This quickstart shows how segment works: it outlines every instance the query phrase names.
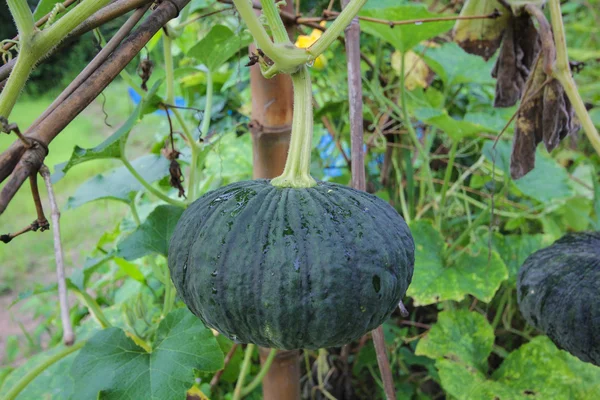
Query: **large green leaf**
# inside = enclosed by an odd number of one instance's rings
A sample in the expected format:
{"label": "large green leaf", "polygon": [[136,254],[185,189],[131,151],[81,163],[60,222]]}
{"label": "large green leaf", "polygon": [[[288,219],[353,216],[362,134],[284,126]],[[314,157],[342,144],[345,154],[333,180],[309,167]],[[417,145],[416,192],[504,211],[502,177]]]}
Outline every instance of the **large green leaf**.
{"label": "large green leaf", "polygon": [[218,68],[241,49],[251,43],[251,37],[244,31],[238,34],[234,33],[231,29],[223,25],[215,25],[205,37],[189,50],[188,56],[192,57],[204,64],[209,70],[214,71]]}
{"label": "large green leaf", "polygon": [[480,371],[467,364],[439,358],[436,363],[444,390],[458,400],[486,400],[493,399],[506,400],[521,399],[584,400],[600,398],[600,368],[588,363],[583,362],[565,352],[560,350],[545,336],[539,336],[510,354],[492,376],[493,380],[488,378]]}
{"label": "large green leaf", "polygon": [[[141,183],[123,166],[95,176],[82,184],[71,197],[68,198],[67,204],[67,208],[75,208],[92,201],[103,199],[111,199],[121,201],[129,204],[136,192],[144,189]],[[147,182],[151,183],[161,179],[169,174],[169,161],[163,157],[151,154],[139,158],[133,161],[132,165]]]}
{"label": "large green leaf", "polygon": [[70,158],[62,169],[63,174],[74,166],[88,161],[111,158],[120,159],[123,155],[123,148],[128,138],[129,134],[139,119],[143,104],[140,102],[134,111],[123,125],[114,133],[103,142],[95,147],[87,149],[77,146],[76,145]]}
{"label": "large green leaf", "polygon": [[452,118],[445,109],[427,108],[417,108],[413,113],[416,118],[422,121],[434,126],[447,133],[452,139],[457,140],[470,136],[473,136],[483,132],[495,133],[498,131],[493,127],[488,127],[477,122],[473,122],[466,120],[460,120]]}
{"label": "large green leaf", "polygon": [[506,267],[497,253],[493,249],[489,255],[487,248],[479,243],[473,243],[456,258],[450,265],[446,265],[447,261],[443,259],[443,254],[447,247],[440,233],[436,231],[432,224],[427,221],[418,221],[409,226],[415,240],[416,252],[415,257],[416,261],[413,279],[407,294],[413,298],[415,305],[427,305],[442,301],[451,300],[459,301],[469,294],[485,302],[489,302],[493,297],[502,282],[507,279],[508,275]]}
{"label": "large green leaf", "polygon": [[447,43],[439,47],[425,50],[423,57],[427,63],[440,77],[446,85],[450,86],[460,84],[467,84],[472,83],[493,85],[494,81],[490,73],[493,66],[493,60],[486,62],[480,57],[466,53],[456,43]]}
{"label": "large green leaf", "polygon": [[[536,164],[534,169],[530,173],[514,182],[515,186],[525,195],[544,203],[559,200],[564,200],[574,196],[574,192],[570,184],[570,179],[566,170],[558,164],[545,152],[539,149],[536,152]],[[508,176],[510,176],[509,170],[510,166],[511,144],[505,141],[499,141],[496,146],[495,155],[493,149],[493,141],[488,141],[484,144],[483,153],[490,162],[495,162],[496,168],[503,171]]]}
{"label": "large green leaf", "polygon": [[[16,398],[17,400],[40,399],[67,399],[71,397],[73,393],[73,381],[70,375],[65,373],[70,367],[75,359],[76,353],[73,353],[44,369],[33,381],[32,380]],[[22,378],[35,367],[48,360],[58,353],[65,350],[65,346],[61,345],[48,350],[28,358],[26,362],[8,375],[0,388],[0,393],[5,394]]]}
{"label": "large green leaf", "polygon": [[[365,21],[361,21],[361,30],[367,33],[378,37],[389,43],[402,52],[409,50],[416,45],[425,40],[430,39],[450,30],[453,26],[453,22],[442,22],[421,24],[401,25],[394,26],[393,28],[386,24]],[[430,13],[424,4],[411,4],[390,6],[389,3],[377,1],[371,1],[360,11],[359,15],[367,17],[396,21],[399,20],[409,20],[439,17],[439,14]]]}
{"label": "large green leaf", "polygon": [[422,355],[435,359],[447,358],[453,361],[468,364],[475,367],[485,373],[487,369],[487,358],[491,352],[494,341],[494,331],[484,316],[478,313],[465,310],[457,310],[455,311],[444,311],[438,314],[438,321],[432,327],[425,337],[418,342],[415,354]]}
{"label": "large green leaf", "polygon": [[103,399],[136,399],[179,400],[185,398],[186,391],[194,382],[194,369],[209,372],[223,368],[223,354],[211,331],[186,309],[177,309],[169,314],[159,325],[156,335],[156,340],[150,353],[139,347],[119,328],[109,328],[98,332],[80,351],[71,368],[71,375],[75,382],[75,391],[78,399],[96,399],[100,391]]}
{"label": "large green leaf", "polygon": [[143,223],[131,234],[119,243],[117,253],[119,256],[128,260],[133,260],[149,254],[155,253],[167,255],[170,238],[175,227],[184,210],[179,207],[171,205],[160,205],[154,209]]}
{"label": "large green leaf", "polygon": [[539,234],[531,235],[524,234],[518,235],[506,235],[494,234],[492,244],[504,262],[508,269],[509,279],[514,283],[517,273],[527,257],[543,247],[545,243],[543,235]]}
{"label": "large green leaf", "polygon": [[493,376],[498,382],[516,389],[521,393],[527,392],[539,399],[600,399],[600,368],[591,364],[583,362],[566,352],[558,349],[547,336],[539,336],[509,354],[498,370],[494,372]]}

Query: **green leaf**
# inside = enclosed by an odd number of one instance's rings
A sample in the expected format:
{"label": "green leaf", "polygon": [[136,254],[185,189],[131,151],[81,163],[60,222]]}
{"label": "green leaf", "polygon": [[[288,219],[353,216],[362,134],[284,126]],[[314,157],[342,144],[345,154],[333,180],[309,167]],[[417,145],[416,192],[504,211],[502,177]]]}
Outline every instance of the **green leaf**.
{"label": "green leaf", "polygon": [[583,362],[566,352],[558,349],[546,336],[539,336],[509,354],[498,370],[494,371],[493,378],[499,382],[517,390],[523,395],[527,390],[531,397],[542,399],[600,399],[600,368],[591,364]]}
{"label": "green leaf", "polygon": [[463,138],[476,135],[482,132],[495,133],[498,131],[493,127],[488,127],[475,122],[471,122],[466,120],[460,120],[452,118],[445,109],[427,108],[419,108],[413,111],[414,116],[420,120],[436,127],[445,132],[454,140],[459,140]]}
{"label": "green leaf", "polygon": [[488,255],[488,248],[478,243],[472,244],[459,255],[450,265],[446,265],[443,254],[447,247],[440,233],[436,231],[431,222],[427,221],[418,221],[409,226],[415,240],[416,252],[415,256],[416,260],[413,279],[407,294],[412,297],[416,306],[432,304],[442,301],[451,300],[459,301],[469,294],[484,302],[490,302],[500,285],[508,276],[507,270],[499,255],[494,250]]}
{"label": "green leaf", "polygon": [[[391,28],[386,24],[365,21],[361,21],[361,30],[367,33],[377,37],[389,43],[402,52],[408,51],[416,45],[425,40],[430,39],[450,30],[453,26],[453,22],[442,22],[406,25],[398,25]],[[439,17],[439,14],[430,13],[424,4],[411,4],[390,6],[384,2],[373,1],[367,3],[364,8],[360,11],[359,15],[367,17],[396,21],[401,20],[409,20]]]}
{"label": "green leaf", "polygon": [[90,278],[92,274],[98,270],[107,261],[113,258],[113,254],[109,254],[101,257],[90,258],[86,258],[85,262],[83,267],[75,270],[71,276],[71,280],[73,284],[81,290],[85,290],[87,287]]}
{"label": "green leaf", "polygon": [[114,133],[103,142],[94,148],[84,149],[76,145],[69,160],[62,169],[62,173],[65,174],[71,168],[76,165],[89,161],[100,159],[106,159],[110,158],[119,159],[123,156],[123,149],[125,144],[132,129],[138,121],[140,116],[140,111],[142,108],[142,103],[140,102],[134,111],[124,124]]}
{"label": "green leaf", "polygon": [[[69,399],[73,394],[73,380],[69,374],[64,372],[69,370],[76,356],[76,353],[72,353],[42,371],[34,380],[30,382],[16,398],[17,400],[38,399]],[[21,366],[10,373],[6,378],[0,389],[1,393],[5,394],[23,377],[34,368],[51,357],[65,349],[65,346],[60,345],[30,357]],[[80,340],[79,335],[76,339]]]}
{"label": "green leaf", "polygon": [[479,370],[471,365],[454,362],[450,360],[441,359],[435,362],[438,369],[441,383],[444,390],[454,398],[458,400],[488,400],[492,399],[505,400],[513,400],[530,399],[530,397],[519,396],[515,391],[510,388],[493,381],[487,380],[485,375]]}
{"label": "green leaf", "polygon": [[185,309],[177,309],[169,314],[160,324],[156,333],[156,339],[151,354],[137,346],[120,328],[109,328],[98,332],[80,351],[71,368],[71,375],[75,383],[75,392],[78,398],[87,399],[95,399],[101,391],[103,399],[136,399],[179,400],[185,398],[185,393],[194,382],[194,370],[211,372],[223,368],[223,355],[211,331],[204,326],[201,321]]}
{"label": "green leaf", "polygon": [[55,5],[64,1],[62,0],[40,0],[33,13],[34,20],[36,21],[40,19],[52,11]]}
{"label": "green leaf", "polygon": [[443,81],[445,85],[450,86],[460,84],[469,84],[469,83],[493,85],[494,81],[490,73],[493,67],[494,59],[486,62],[480,57],[466,53],[456,43],[447,43],[439,47],[427,49],[424,53],[423,58],[435,73],[437,73]]}
{"label": "green leaf", "polygon": [[[544,151],[542,151],[538,148],[536,152],[536,164],[534,169],[525,176],[513,182],[518,189],[525,195],[543,203],[549,203],[555,201],[562,201],[575,195],[570,183],[570,179],[568,174],[565,169],[558,164]],[[496,148],[495,157],[492,149],[493,141],[486,141],[483,148],[483,155],[491,162],[495,161],[497,169],[504,171],[506,176],[510,176],[509,168],[510,164],[511,144],[505,141],[498,141]]]}
{"label": "green leaf", "polygon": [[[129,204],[136,192],[144,189],[141,183],[123,166],[95,176],[82,184],[76,191],[73,196],[69,197],[67,203],[67,208],[75,208],[92,201],[103,199],[111,199],[121,201]],[[163,157],[151,154],[139,158],[133,161],[132,165],[147,182],[151,183],[161,179],[169,174],[169,161]]]}
{"label": "green leaf", "polygon": [[166,256],[167,254],[170,238],[175,227],[184,210],[180,207],[169,205],[160,205],[153,210],[148,217],[132,234],[128,236],[118,244],[117,254],[121,257],[127,260],[133,260],[149,254],[156,253]]}
{"label": "green leaf", "polygon": [[135,280],[141,283],[145,284],[146,282],[145,278],[143,274],[139,269],[137,265],[126,260],[118,257],[114,259],[115,264],[119,267],[121,271]]}
{"label": "green leaf", "polygon": [[524,234],[518,235],[505,235],[495,234],[492,241],[494,248],[498,253],[507,267],[510,281],[514,283],[519,270],[527,257],[536,251],[544,247],[545,243],[543,235],[539,234],[531,235]]}
{"label": "green leaf", "polygon": [[444,311],[438,314],[438,321],[432,327],[425,337],[419,341],[415,351],[415,355],[423,355],[435,359],[449,359],[455,362],[471,365],[483,373],[487,372],[487,360],[491,352],[495,337],[493,329],[484,316],[476,312],[471,312],[467,310],[458,310],[454,311]]}
{"label": "green leaf", "polygon": [[192,57],[204,64],[209,70],[214,71],[224,63],[241,49],[251,43],[251,37],[245,31],[237,34],[232,31],[227,27],[223,25],[215,25],[205,37],[189,50],[188,56]]}

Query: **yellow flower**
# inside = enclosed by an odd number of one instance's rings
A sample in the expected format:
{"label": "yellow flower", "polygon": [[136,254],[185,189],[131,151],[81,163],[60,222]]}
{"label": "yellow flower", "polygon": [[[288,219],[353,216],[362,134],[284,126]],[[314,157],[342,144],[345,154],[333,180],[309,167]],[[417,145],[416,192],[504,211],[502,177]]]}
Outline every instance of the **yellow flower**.
{"label": "yellow flower", "polygon": [[[313,29],[310,35],[299,35],[295,44],[298,48],[308,48],[319,39],[323,32],[317,29]],[[315,60],[313,66],[316,70],[321,70],[325,68],[327,64],[327,60],[321,53]],[[320,25],[325,26],[324,20]]]}

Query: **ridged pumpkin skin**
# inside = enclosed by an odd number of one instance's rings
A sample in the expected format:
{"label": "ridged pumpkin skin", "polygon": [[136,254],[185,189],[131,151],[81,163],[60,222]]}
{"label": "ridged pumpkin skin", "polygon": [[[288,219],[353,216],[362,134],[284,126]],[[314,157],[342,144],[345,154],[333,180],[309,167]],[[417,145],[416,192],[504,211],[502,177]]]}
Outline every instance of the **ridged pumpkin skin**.
{"label": "ridged pumpkin skin", "polygon": [[519,308],[528,322],[545,333],[558,347],[567,351],[584,361],[600,366],[600,232],[568,234],[550,246],[535,253],[527,258],[519,273],[517,283]]}
{"label": "ridged pumpkin skin", "polygon": [[171,239],[168,260],[171,276],[177,291],[190,310],[208,325],[235,341],[279,349],[316,348],[340,346],[360,337],[383,323],[398,305],[412,279],[414,260],[414,242],[405,221],[390,205],[375,196],[337,184],[319,183],[316,187],[305,189],[275,188],[266,179],[235,183],[208,193],[196,201],[183,213]]}

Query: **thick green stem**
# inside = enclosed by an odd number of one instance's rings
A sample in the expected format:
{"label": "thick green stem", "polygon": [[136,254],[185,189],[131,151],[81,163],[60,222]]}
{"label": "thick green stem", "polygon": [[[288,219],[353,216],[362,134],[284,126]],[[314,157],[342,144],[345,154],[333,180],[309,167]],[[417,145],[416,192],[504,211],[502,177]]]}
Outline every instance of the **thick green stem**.
{"label": "thick green stem", "polygon": [[155,196],[167,203],[177,206],[185,208],[187,204],[181,201],[173,199],[151,185],[140,175],[126,158],[122,156],[121,160],[127,169],[142,185],[147,190]]}
{"label": "thick green stem", "polygon": [[19,380],[4,397],[4,400],[11,400],[16,399],[23,389],[29,384],[38,376],[49,367],[67,356],[80,349],[86,344],[86,341],[80,341],[71,346],[65,348],[61,351],[46,359],[42,362],[38,364]]}
{"label": "thick green stem", "polygon": [[21,92],[34,65],[41,59],[53,48],[57,46],[64,37],[91,15],[110,2],[112,0],[84,0],[49,28],[38,32],[34,31],[33,24],[33,18],[30,11],[28,16],[31,20],[31,30],[25,17],[27,13],[22,7],[26,2],[22,0],[9,0],[8,3],[11,8],[11,12],[15,12],[15,18],[20,34],[22,29],[24,34],[21,38],[21,49],[17,63],[4,89],[0,94],[0,115],[8,118]]}
{"label": "thick green stem", "polygon": [[252,392],[261,383],[265,376],[268,372],[274,359],[276,355],[277,351],[276,349],[271,349],[268,355],[259,372],[251,382],[248,386],[244,387],[241,392],[242,396],[245,396]]}
{"label": "thick green stem", "polygon": [[205,106],[201,128],[201,134],[207,137],[210,126],[212,110],[213,96],[213,78],[212,71],[208,70],[206,72],[206,84],[207,86],[205,100]]}
{"label": "thick green stem", "polygon": [[282,175],[272,180],[273,186],[280,187],[306,188],[315,186],[316,182],[310,175],[310,167],[313,132],[313,115],[312,92],[309,70],[305,65],[298,72],[291,75],[294,91],[293,123],[292,124],[291,141],[284,171]]}
{"label": "thick green stem", "polygon": [[358,13],[362,7],[366,4],[367,0],[354,0],[344,7],[344,8],[334,21],[332,25],[328,28],[314,44],[308,48],[309,53],[313,56],[314,59],[324,52],[340,35]]}
{"label": "thick green stem", "polygon": [[274,38],[275,43],[290,43],[289,37],[286,30],[277,8],[275,4],[275,0],[261,0],[263,14],[267,20]]}
{"label": "thick green stem", "polygon": [[21,52],[18,58],[14,68],[8,79],[7,83],[4,89],[0,94],[0,116],[3,116],[8,119],[13,108],[37,60],[37,59],[30,54],[27,46],[21,48]]}
{"label": "thick green stem", "polygon": [[110,0],[83,0],[75,7],[60,19],[47,29],[42,30],[36,38],[38,40],[37,47],[39,51],[38,55],[38,59],[45,55],[50,49],[58,45],[65,37],[69,33],[94,13],[112,1]]}
{"label": "thick green stem", "polygon": [[174,76],[174,69],[172,51],[172,39],[167,35],[163,33],[163,52],[165,67],[166,98],[167,104],[174,104],[174,85],[175,81]]}
{"label": "thick green stem", "polygon": [[560,6],[560,0],[549,0],[550,14],[556,49],[556,63],[553,70],[553,77],[557,79],[563,86],[568,97],[572,104],[576,114],[579,119],[586,134],[592,145],[600,157],[600,136],[591,118],[579,93],[575,82],[571,74],[569,65],[566,41],[566,36]]}
{"label": "thick green stem", "polygon": [[165,277],[165,290],[163,307],[162,314],[163,318],[167,316],[171,311],[173,307],[175,300],[175,292],[173,284],[170,279],[170,273],[167,267],[164,273]]}
{"label": "thick green stem", "polygon": [[242,390],[245,379],[250,369],[252,356],[255,346],[254,344],[248,344],[246,348],[243,362],[240,371],[236,385],[233,395],[232,400],[240,400],[242,397]]}
{"label": "thick green stem", "polygon": [[26,0],[6,0],[11,14],[15,22],[21,43],[22,44],[28,41],[34,32],[35,26],[34,18],[32,13]]}

